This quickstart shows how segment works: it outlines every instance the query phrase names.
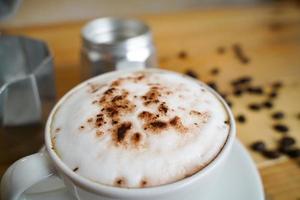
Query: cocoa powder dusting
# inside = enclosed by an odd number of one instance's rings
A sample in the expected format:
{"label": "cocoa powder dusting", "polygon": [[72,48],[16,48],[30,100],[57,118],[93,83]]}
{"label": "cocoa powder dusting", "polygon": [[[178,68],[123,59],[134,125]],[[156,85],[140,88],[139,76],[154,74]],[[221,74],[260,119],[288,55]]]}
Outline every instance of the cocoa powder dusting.
{"label": "cocoa powder dusting", "polygon": [[128,98],[128,91],[115,88],[112,90],[108,89],[104,94],[101,99],[100,104],[103,108],[102,107],[102,112],[104,112],[107,117],[111,118],[112,124],[116,124],[115,122],[119,121],[120,120],[120,116],[126,113],[132,112],[134,110],[135,106]]}
{"label": "cocoa powder dusting", "polygon": [[193,110],[191,111],[190,112],[191,115],[196,115],[201,116],[202,114],[202,113],[198,111]]}
{"label": "cocoa powder dusting", "polygon": [[104,92],[104,95],[109,95],[113,94],[113,92],[117,89],[113,87],[112,87],[108,89]]}
{"label": "cocoa powder dusting", "polygon": [[145,179],[141,180],[140,185],[140,187],[143,187],[147,186],[147,181],[148,180]]}
{"label": "cocoa powder dusting", "polygon": [[79,128],[81,130],[85,128],[82,124]]}
{"label": "cocoa powder dusting", "polygon": [[103,131],[97,130],[96,132],[96,136],[99,137],[103,135],[105,133]]}
{"label": "cocoa powder dusting", "polygon": [[[122,121],[123,117],[130,113],[134,113],[136,105],[129,99],[129,92],[121,87],[124,82],[129,81],[136,83],[143,80],[145,77],[144,73],[139,75],[122,78],[115,80],[111,84],[102,94],[97,101],[100,113],[93,117],[87,119],[87,122],[92,122],[98,128],[107,123],[112,123],[112,128],[108,130],[112,135],[112,139],[115,145],[119,147],[129,147],[136,148],[143,144],[141,144],[143,134],[136,132],[132,129],[133,124],[129,121]],[[144,130],[150,133],[157,134],[171,127],[181,133],[185,132],[189,129],[183,125],[180,117],[176,116],[172,118],[165,119],[167,113],[173,109],[167,106],[166,102],[160,102],[160,97],[164,94],[171,94],[171,91],[164,90],[160,84],[149,84],[149,89],[143,96],[132,96],[136,98],[140,98],[145,106],[154,104],[158,112],[152,113],[148,111],[143,111],[138,114],[138,118],[142,121]],[[119,186],[125,185],[123,177],[116,180],[115,184]],[[105,133],[100,129],[96,129],[95,135],[99,137]],[[140,185],[147,185],[147,181],[143,179]],[[163,120],[159,119],[163,116]],[[199,113],[199,115],[203,113]]]}
{"label": "cocoa powder dusting", "polygon": [[122,78],[120,78],[112,82],[111,86],[114,87],[120,86],[124,79]]}
{"label": "cocoa powder dusting", "polygon": [[157,86],[152,86],[148,92],[143,96],[141,97],[144,101],[144,105],[155,104],[155,103],[159,103],[159,98],[161,95],[159,91],[160,88]]}
{"label": "cocoa powder dusting", "polygon": [[124,187],[126,183],[124,178],[117,178],[115,181],[114,185],[120,187]]}
{"label": "cocoa powder dusting", "polygon": [[181,121],[180,117],[176,116],[175,117],[171,119],[169,123],[170,123],[171,127],[172,126],[177,130],[182,133],[186,132],[186,131],[189,129],[185,127]]}
{"label": "cocoa powder dusting", "polygon": [[154,120],[158,117],[154,115],[154,114],[147,111],[143,111],[137,116],[141,119],[149,122]]}
{"label": "cocoa powder dusting", "polygon": [[118,115],[119,111],[118,111],[116,106],[112,105],[113,106],[107,106],[104,110],[108,116],[109,117],[115,117],[113,116]]}
{"label": "cocoa powder dusting", "polygon": [[164,130],[168,127],[168,123],[165,122],[160,120],[158,120],[148,123],[145,124],[144,127],[145,130],[149,130],[149,128],[152,132],[156,133],[158,133],[163,130]]}
{"label": "cocoa powder dusting", "polygon": [[102,114],[98,114],[96,115],[95,126],[98,127],[99,127],[103,125],[105,121],[104,120],[104,115]]}
{"label": "cocoa powder dusting", "polygon": [[168,108],[165,102],[163,102],[159,105],[158,110],[158,111],[164,114],[166,114],[168,112]]}
{"label": "cocoa powder dusting", "polygon": [[91,93],[95,93],[96,92],[104,86],[105,85],[96,84],[88,83],[88,87],[89,85],[88,89],[89,87],[88,92]]}
{"label": "cocoa powder dusting", "polygon": [[190,112],[191,115],[195,115],[199,117],[201,120],[201,121],[205,123],[209,120],[210,116],[208,112],[201,112],[193,110],[191,111]]}
{"label": "cocoa powder dusting", "polygon": [[56,133],[60,132],[61,129],[60,128],[56,128],[55,130],[55,134]]}
{"label": "cocoa powder dusting", "polygon": [[137,75],[136,80],[140,81],[145,78],[145,75],[143,74],[138,76]]}
{"label": "cocoa powder dusting", "polygon": [[117,127],[116,134],[116,136],[117,142],[121,142],[123,141],[125,137],[127,132],[130,130],[132,125],[131,122],[125,122],[121,124]]}
{"label": "cocoa powder dusting", "polygon": [[131,138],[133,144],[138,144],[140,142],[141,138],[141,134],[137,132],[138,133],[133,134]]}

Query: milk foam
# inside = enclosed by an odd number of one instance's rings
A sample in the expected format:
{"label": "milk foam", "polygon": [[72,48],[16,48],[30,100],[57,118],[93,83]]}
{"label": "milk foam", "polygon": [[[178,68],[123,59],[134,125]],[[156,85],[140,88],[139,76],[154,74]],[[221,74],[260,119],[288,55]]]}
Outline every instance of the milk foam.
{"label": "milk foam", "polygon": [[229,127],[226,123],[228,117],[223,106],[214,95],[199,83],[182,75],[170,72],[142,71],[138,72],[128,72],[117,78],[110,75],[105,78],[99,77],[72,92],[55,112],[51,126],[51,132],[52,142],[55,150],[65,164],[71,168],[74,172],[90,180],[103,184],[122,187],[150,187],[174,182],[195,173],[212,161],[222,148],[229,133]]}

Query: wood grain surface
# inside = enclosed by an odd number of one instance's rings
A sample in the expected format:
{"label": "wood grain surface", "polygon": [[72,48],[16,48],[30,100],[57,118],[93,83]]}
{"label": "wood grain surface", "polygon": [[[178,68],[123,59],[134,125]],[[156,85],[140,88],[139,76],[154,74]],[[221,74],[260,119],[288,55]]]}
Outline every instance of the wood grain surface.
{"label": "wood grain surface", "polygon": [[[182,72],[191,69],[196,72],[203,81],[215,81],[222,92],[231,94],[230,80],[245,75],[250,75],[253,79],[254,84],[263,86],[267,92],[274,81],[282,81],[284,85],[280,91],[272,109],[265,109],[256,112],[248,110],[247,105],[252,102],[262,102],[264,97],[245,94],[240,97],[234,97],[230,94],[230,99],[233,103],[233,111],[235,115],[244,114],[247,120],[245,124],[237,124],[238,137],[247,148],[253,141],[264,140],[269,148],[275,148],[277,140],[282,136],[271,128],[274,123],[270,116],[274,111],[283,111],[287,116],[279,122],[286,124],[290,130],[288,134],[296,138],[298,142],[297,146],[300,147],[300,119],[296,117],[300,112],[300,6],[289,3],[254,7],[240,7],[203,10],[194,10],[183,12],[170,13],[147,16],[134,16],[146,21],[152,29],[159,56],[160,67],[166,69]],[[47,42],[51,49],[55,59],[56,81],[59,98],[80,81],[80,30],[85,22],[68,23],[12,29],[5,29],[4,32],[8,34],[19,34],[41,39]],[[248,148],[262,176],[267,199],[272,200],[300,200],[300,161],[283,156],[275,160],[268,160]],[[249,63],[245,64],[240,62],[233,50],[234,44],[238,44],[249,59]],[[177,54],[184,50],[187,54],[185,59],[180,59]],[[218,75],[212,75],[211,70],[216,67],[220,70]],[[9,162],[0,165],[1,173],[9,165]],[[225,51],[221,55],[217,49],[222,46]]]}

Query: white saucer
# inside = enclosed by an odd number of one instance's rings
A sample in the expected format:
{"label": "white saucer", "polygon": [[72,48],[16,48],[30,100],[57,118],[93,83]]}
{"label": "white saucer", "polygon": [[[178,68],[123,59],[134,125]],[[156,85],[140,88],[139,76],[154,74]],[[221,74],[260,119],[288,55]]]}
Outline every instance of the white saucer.
{"label": "white saucer", "polygon": [[[236,140],[229,158],[225,166],[224,173],[215,187],[217,191],[211,193],[208,200],[221,200],[219,199],[228,200],[264,200],[264,195],[262,183],[258,172],[253,161],[250,156],[246,150],[238,140]],[[21,199],[22,200],[51,200],[55,199],[64,200],[75,200],[75,198],[70,195],[60,180],[56,178],[49,178],[31,187]],[[197,195],[198,194],[194,194],[195,200],[198,200]]]}

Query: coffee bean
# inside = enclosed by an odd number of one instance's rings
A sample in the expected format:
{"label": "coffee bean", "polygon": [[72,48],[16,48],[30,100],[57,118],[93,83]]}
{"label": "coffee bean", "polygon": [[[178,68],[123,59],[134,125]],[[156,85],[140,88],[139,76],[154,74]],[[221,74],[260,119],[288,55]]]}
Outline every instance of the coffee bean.
{"label": "coffee bean", "polygon": [[269,98],[276,98],[277,96],[277,92],[274,91],[269,94]]}
{"label": "coffee bean", "polygon": [[283,119],[285,115],[284,114],[284,113],[280,111],[276,111],[278,112],[274,112],[272,115],[272,118],[275,119]]}
{"label": "coffee bean", "polygon": [[217,48],[217,53],[220,54],[224,54],[226,50],[225,47],[221,46]]}
{"label": "coffee bean", "polygon": [[267,101],[262,104],[265,108],[272,108],[273,107],[273,103],[269,101]]}
{"label": "coffee bean", "polygon": [[290,130],[289,129],[286,125],[280,124],[274,124],[273,127],[273,129],[277,131],[277,132],[286,133]]}
{"label": "coffee bean", "polygon": [[250,146],[252,150],[256,151],[261,152],[265,151],[266,147],[265,143],[261,141],[257,141],[253,143],[252,142],[251,146]]}
{"label": "coffee bean", "polygon": [[287,154],[289,152],[290,148],[290,146],[279,146],[278,149],[278,151],[284,154]]}
{"label": "coffee bean", "polygon": [[300,113],[298,113],[297,116],[298,119],[300,119]]}
{"label": "coffee bean", "polygon": [[281,83],[283,82],[277,81],[273,83],[272,86],[274,89],[278,89],[282,87],[283,84]]}
{"label": "coffee bean", "polygon": [[210,73],[213,75],[215,75],[219,74],[219,69],[218,68],[215,68],[211,69]]}
{"label": "coffee bean", "polygon": [[247,92],[251,94],[255,94],[259,95],[264,93],[263,89],[260,87],[248,87],[247,90]]}
{"label": "coffee bean", "polygon": [[243,76],[241,77],[236,79],[232,81],[231,82],[232,85],[235,86],[243,85],[251,82],[252,80],[253,79],[249,76]]}
{"label": "coffee bean", "polygon": [[199,77],[197,73],[195,71],[191,70],[188,70],[184,73],[187,75],[193,78],[198,79]]}
{"label": "coffee bean", "polygon": [[236,97],[237,95],[237,97],[242,95],[242,90],[240,89],[235,89],[233,93]]}
{"label": "coffee bean", "polygon": [[289,136],[284,136],[286,137],[282,137],[279,142],[280,145],[283,146],[289,146],[287,147],[291,146],[296,143],[296,142],[294,138]]}
{"label": "coffee bean", "polygon": [[263,94],[264,92],[263,88],[261,87],[254,87],[254,93],[257,94]]}
{"label": "coffee bean", "polygon": [[221,97],[223,97],[225,100],[227,98],[227,94],[223,93],[219,93]]}
{"label": "coffee bean", "polygon": [[243,115],[241,114],[237,116],[236,119],[238,122],[242,123],[246,122],[246,117]]}
{"label": "coffee bean", "polygon": [[260,105],[255,103],[252,103],[248,105],[248,108],[254,111],[257,111],[261,109]]}
{"label": "coffee bean", "polygon": [[180,51],[178,54],[178,58],[182,59],[186,59],[188,56],[187,52],[185,51]]}
{"label": "coffee bean", "polygon": [[252,93],[253,90],[252,87],[251,88],[250,86],[246,88],[246,90],[248,93]]}
{"label": "coffee bean", "polygon": [[234,53],[236,57],[242,64],[246,64],[250,62],[250,60],[248,56],[247,57],[241,45],[237,43],[235,44],[233,44],[232,47]]}
{"label": "coffee bean", "polygon": [[207,85],[214,89],[214,90],[218,91],[218,88],[216,83],[212,81],[211,82],[207,82]]}
{"label": "coffee bean", "polygon": [[275,21],[269,24],[269,29],[272,31],[278,31],[282,30],[285,26],[285,24],[281,22]]}
{"label": "coffee bean", "polygon": [[276,159],[280,157],[280,153],[278,151],[272,150],[266,150],[262,152],[264,157],[271,159]]}
{"label": "coffee bean", "polygon": [[234,104],[230,101],[228,100],[226,101],[229,107],[232,107],[233,105]]}
{"label": "coffee bean", "polygon": [[300,149],[298,148],[294,148],[296,149],[292,149],[287,152],[288,156],[292,158],[296,158],[300,157]]}

